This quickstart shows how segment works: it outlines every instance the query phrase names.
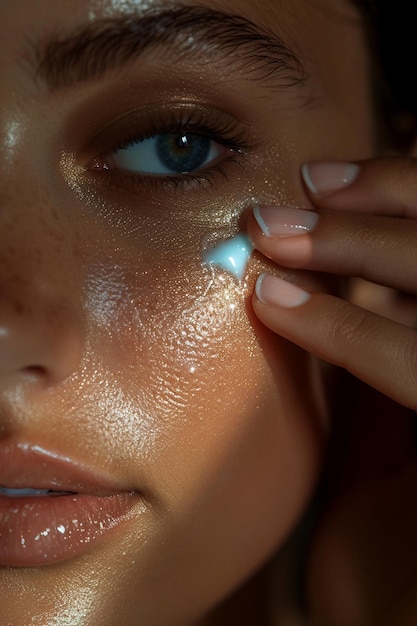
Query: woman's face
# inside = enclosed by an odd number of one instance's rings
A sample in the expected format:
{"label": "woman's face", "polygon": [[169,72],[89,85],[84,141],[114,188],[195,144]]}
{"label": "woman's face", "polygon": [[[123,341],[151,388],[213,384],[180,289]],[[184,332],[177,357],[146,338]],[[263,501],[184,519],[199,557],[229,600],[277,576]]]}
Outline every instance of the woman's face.
{"label": "woman's face", "polygon": [[[17,0],[1,3],[0,92],[1,173],[0,436],[0,484],[8,489],[0,501],[0,557],[1,563],[2,608],[8,624],[190,625],[254,572],[284,540],[304,512],[317,478],[326,427],[317,367],[307,355],[261,328],[251,313],[250,301],[254,280],[269,262],[254,254],[242,282],[226,272],[203,263],[203,250],[244,230],[248,211],[257,203],[308,206],[299,177],[300,162],[315,159],[358,159],[374,154],[366,53],[358,17],[345,0],[233,0],[165,1],[93,0]],[[310,277],[308,285],[322,285],[321,277]]]}

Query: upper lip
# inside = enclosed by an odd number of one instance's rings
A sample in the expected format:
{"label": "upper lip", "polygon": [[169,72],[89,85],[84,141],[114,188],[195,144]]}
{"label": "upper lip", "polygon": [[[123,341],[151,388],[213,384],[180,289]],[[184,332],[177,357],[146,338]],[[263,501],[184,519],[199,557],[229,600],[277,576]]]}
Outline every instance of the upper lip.
{"label": "upper lip", "polygon": [[132,490],[113,483],[107,476],[102,475],[94,469],[63,455],[57,454],[38,445],[23,443],[4,444],[0,445],[0,486],[13,489],[26,488],[60,491],[85,494],[97,496],[105,496]]}

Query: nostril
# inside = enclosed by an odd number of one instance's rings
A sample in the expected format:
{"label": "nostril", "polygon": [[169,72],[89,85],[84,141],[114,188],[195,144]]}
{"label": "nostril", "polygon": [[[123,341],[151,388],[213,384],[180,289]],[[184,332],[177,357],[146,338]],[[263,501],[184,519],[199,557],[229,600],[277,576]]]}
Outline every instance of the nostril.
{"label": "nostril", "polygon": [[40,378],[46,376],[47,372],[45,368],[40,366],[34,365],[32,366],[26,366],[22,371],[30,375],[31,376]]}

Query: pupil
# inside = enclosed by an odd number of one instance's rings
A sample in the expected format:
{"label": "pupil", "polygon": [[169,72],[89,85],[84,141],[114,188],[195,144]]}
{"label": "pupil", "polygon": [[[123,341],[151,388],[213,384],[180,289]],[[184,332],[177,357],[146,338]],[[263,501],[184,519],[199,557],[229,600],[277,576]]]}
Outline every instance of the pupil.
{"label": "pupil", "polygon": [[157,153],[158,157],[165,167],[169,169],[174,173],[186,173],[198,169],[205,163],[210,151],[210,139],[199,135],[181,132],[182,133],[171,133],[162,135],[158,138],[157,147]]}
{"label": "pupil", "polygon": [[178,147],[180,148],[184,148],[189,146],[189,144],[188,139],[186,135],[181,135],[183,136],[179,137],[178,143]]}

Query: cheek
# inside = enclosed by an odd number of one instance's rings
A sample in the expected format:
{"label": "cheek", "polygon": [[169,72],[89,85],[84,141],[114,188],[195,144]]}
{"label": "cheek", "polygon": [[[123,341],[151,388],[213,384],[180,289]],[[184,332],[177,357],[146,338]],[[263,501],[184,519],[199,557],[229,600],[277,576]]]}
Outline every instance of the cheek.
{"label": "cheek", "polygon": [[[158,503],[164,543],[168,546],[165,557],[174,578],[180,570],[185,581],[193,581],[203,558],[206,566],[200,577],[207,577],[207,586],[213,586],[212,573],[220,589],[224,589],[262,562],[283,540],[299,519],[310,497],[317,474],[322,446],[323,428],[318,411],[309,357],[259,326],[251,315],[250,296],[254,279],[261,266],[255,261],[244,282],[240,285],[232,277],[196,264],[185,264],[174,272],[160,272],[159,281],[146,288],[141,302],[119,319],[120,361],[113,360],[113,369],[124,373],[117,383],[130,398],[135,396],[140,413],[147,415],[146,425],[133,432],[127,419],[122,427],[120,447],[132,451],[128,463],[139,481],[143,478]],[[145,455],[142,450],[144,440],[148,442]]]}
{"label": "cheek", "polygon": [[[246,501],[254,503],[270,487],[269,497],[276,495],[277,479],[282,487],[280,506],[286,508],[290,501],[301,499],[315,472],[321,427],[318,419],[310,368],[311,362],[305,355],[259,326],[251,313],[250,300],[255,277],[264,265],[256,260],[241,284],[227,274],[202,266],[200,259],[192,263],[177,257],[176,265],[161,260],[157,269],[132,273],[124,285],[125,293],[123,301],[110,307],[111,297],[106,300],[112,339],[108,353],[98,346],[95,352],[101,354],[114,386],[130,405],[130,410],[119,412],[118,430],[119,444],[132,468],[142,480],[144,456],[152,486],[167,507],[185,513],[192,501],[195,508],[197,492],[217,491],[220,485],[228,485],[234,501],[234,490],[253,484]],[[105,289],[120,294],[121,288]],[[295,489],[286,489],[290,481]],[[202,257],[196,250],[193,258]],[[140,453],[141,463],[136,462]]]}

